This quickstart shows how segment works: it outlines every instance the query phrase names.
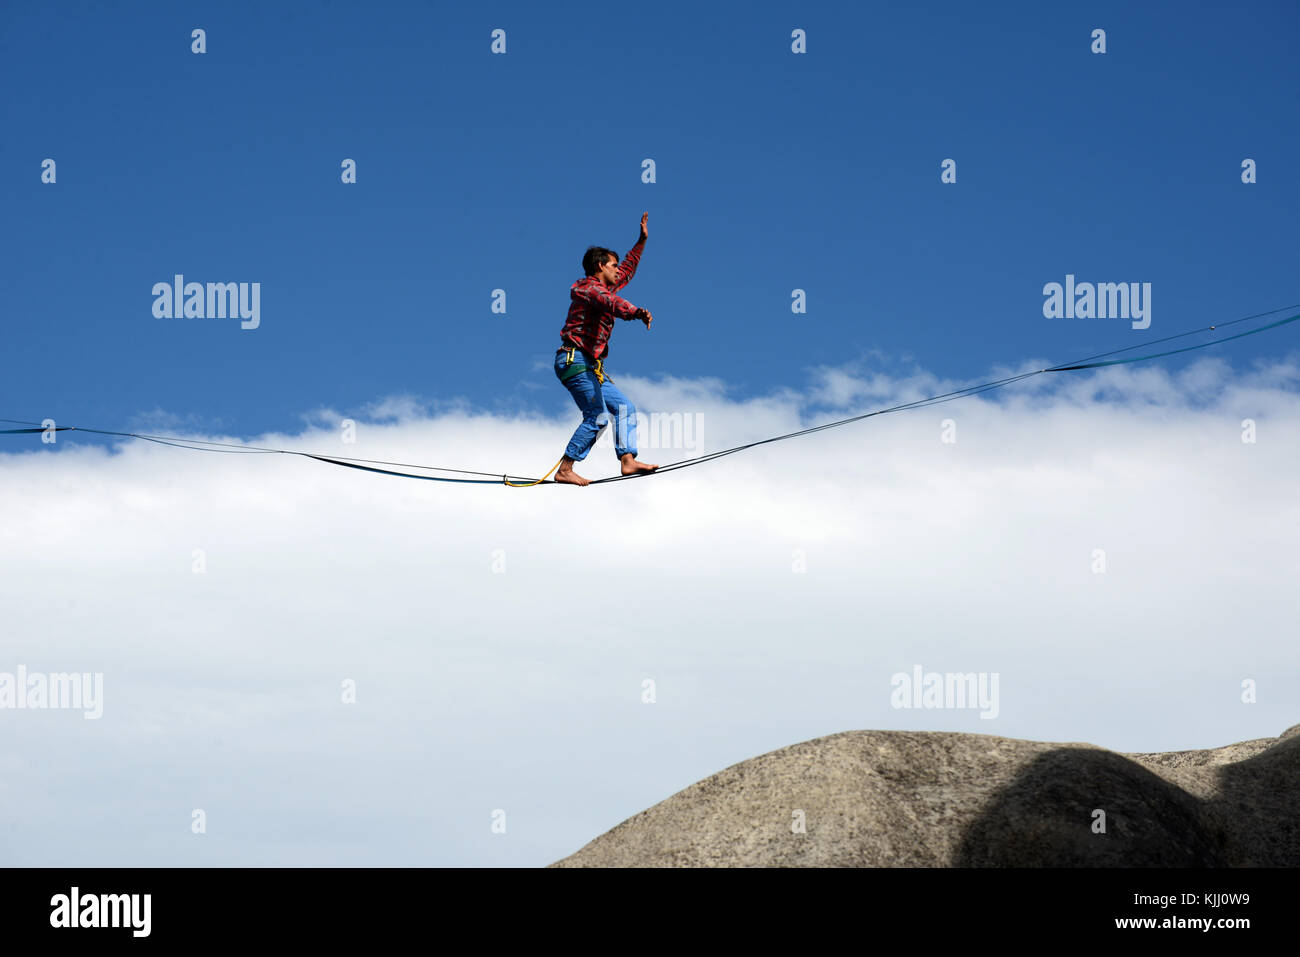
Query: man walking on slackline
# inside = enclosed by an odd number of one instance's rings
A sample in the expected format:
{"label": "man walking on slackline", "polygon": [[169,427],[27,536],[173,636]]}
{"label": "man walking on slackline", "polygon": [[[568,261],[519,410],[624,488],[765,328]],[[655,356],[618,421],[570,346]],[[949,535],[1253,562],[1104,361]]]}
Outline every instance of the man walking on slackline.
{"label": "man walking on slackline", "polygon": [[584,277],[571,286],[571,306],[561,333],[562,344],[555,357],[555,374],[571,393],[584,418],[570,440],[554,481],[585,486],[590,482],[573,471],[574,462],[583,461],[606,423],[598,420],[612,416],[615,422],[615,448],[624,475],[651,472],[659,466],[636,461],[636,409],[614,384],[603,364],[615,318],[642,320],[649,330],[652,314],[615,295],[635,274],[647,235],[648,212],[642,216],[639,239],[620,264],[616,253],[602,247],[590,246],[583,257]]}

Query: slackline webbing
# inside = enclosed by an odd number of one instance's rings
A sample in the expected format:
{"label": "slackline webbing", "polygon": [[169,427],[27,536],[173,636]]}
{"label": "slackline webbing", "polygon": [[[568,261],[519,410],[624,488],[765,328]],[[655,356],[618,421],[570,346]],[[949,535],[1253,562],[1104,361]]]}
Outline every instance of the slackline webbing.
{"label": "slackline webbing", "polygon": [[1211,326],[1206,330],[1193,330],[1145,343],[1026,373],[887,408],[723,450],[661,466],[653,472],[614,476],[593,480],[588,484],[598,484],[642,477],[691,466],[761,445],[840,426],[878,415],[943,403],[998,388],[1020,380],[1048,372],[1076,370],[1139,361],[1207,347],[1300,320],[1300,314],[1236,335],[1176,350],[1104,362],[1092,362],[1088,361],[1175,339],[1257,318],[1300,306],[1297,304]]}
{"label": "slackline webbing", "polygon": [[[1296,304],[1155,340],[1045,368],[866,413],[661,466],[654,471],[613,476],[588,481],[592,485],[646,477],[696,465],[757,446],[805,435],[855,422],[878,415],[935,405],[998,388],[1044,373],[1071,371],[1144,361],[1204,348],[1258,333],[1300,320],[1298,314],[1234,335],[1182,348],[1120,359],[1095,360],[1217,329],[1300,307]],[[80,431],[94,434],[134,438],[197,451],[296,455],[335,465],[374,473],[414,479],[467,484],[501,484],[513,487],[529,487],[541,484],[566,484],[544,477],[540,479],[522,478],[504,473],[493,473],[387,461],[323,455],[301,451],[248,446],[228,443],[70,426],[0,430],[0,434],[27,434],[54,431]],[[490,477],[486,478],[453,478],[417,474],[374,467],[378,465]],[[36,422],[0,418],[0,422],[38,427]]]}

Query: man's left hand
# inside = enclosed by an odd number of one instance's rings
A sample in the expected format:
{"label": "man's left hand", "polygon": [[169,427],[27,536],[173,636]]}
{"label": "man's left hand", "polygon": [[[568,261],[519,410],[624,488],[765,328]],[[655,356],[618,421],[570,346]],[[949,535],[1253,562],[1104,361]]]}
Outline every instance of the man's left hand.
{"label": "man's left hand", "polygon": [[648,237],[647,226],[648,212],[644,212],[642,217],[640,227],[640,239],[644,240]]}

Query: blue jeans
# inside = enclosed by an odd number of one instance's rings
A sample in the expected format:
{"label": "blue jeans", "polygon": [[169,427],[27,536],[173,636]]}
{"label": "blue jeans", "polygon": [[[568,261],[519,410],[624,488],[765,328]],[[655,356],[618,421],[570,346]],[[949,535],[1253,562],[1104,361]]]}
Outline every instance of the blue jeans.
{"label": "blue jeans", "polygon": [[[615,451],[620,458],[626,453],[637,454],[636,426],[636,409],[623,393],[615,386],[607,370],[602,369],[605,381],[601,384],[594,372],[595,362],[580,350],[573,350],[572,365],[586,366],[584,370],[573,374],[561,381],[573,397],[583,415],[583,420],[574,433],[565,451],[565,455],[576,462],[584,460],[611,416],[615,422]],[[555,361],[555,372],[558,379],[570,370],[569,350],[565,349],[557,353]]]}

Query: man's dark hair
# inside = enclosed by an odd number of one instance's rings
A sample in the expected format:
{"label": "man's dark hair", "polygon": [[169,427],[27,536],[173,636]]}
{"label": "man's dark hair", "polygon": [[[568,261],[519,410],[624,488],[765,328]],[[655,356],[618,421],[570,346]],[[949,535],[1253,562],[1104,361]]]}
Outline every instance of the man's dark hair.
{"label": "man's dark hair", "polygon": [[610,256],[614,256],[615,262],[619,261],[618,254],[612,250],[592,245],[585,253],[582,261],[585,275],[589,276],[596,275],[600,266],[604,265]]}

